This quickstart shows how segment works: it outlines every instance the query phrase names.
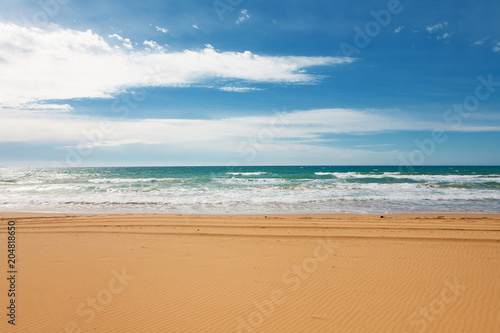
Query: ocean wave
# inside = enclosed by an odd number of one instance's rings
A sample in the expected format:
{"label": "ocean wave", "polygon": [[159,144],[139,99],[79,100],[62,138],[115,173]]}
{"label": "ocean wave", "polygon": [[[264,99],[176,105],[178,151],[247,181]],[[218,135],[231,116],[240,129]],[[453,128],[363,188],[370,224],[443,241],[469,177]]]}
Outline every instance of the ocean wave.
{"label": "ocean wave", "polygon": [[437,169],[435,174],[412,173],[398,172],[398,168],[374,168],[298,167],[268,167],[232,169],[230,173],[225,167],[205,168],[106,168],[23,170],[1,170],[0,175],[0,201],[3,209],[25,211],[53,209],[62,212],[77,210],[84,212],[103,210],[137,212],[137,207],[149,213],[178,211],[185,212],[193,211],[199,208],[211,213],[242,212],[243,208],[248,212],[295,212],[350,211],[355,210],[359,212],[396,207],[400,211],[413,211],[419,207],[425,212],[434,209],[500,212],[500,175],[497,168],[487,175],[487,169],[477,169],[477,175],[471,172],[453,173],[447,170]]}
{"label": "ocean wave", "polygon": [[420,174],[416,175],[410,174],[402,174],[399,172],[369,173],[353,172],[315,172],[315,174],[320,176],[329,175],[333,176],[338,179],[348,180],[350,179],[354,180],[363,179],[388,179],[392,178],[396,179],[407,180],[422,182],[445,183],[465,183],[500,182],[500,176],[496,175],[464,175],[446,174],[442,175]]}
{"label": "ocean wave", "polygon": [[267,174],[267,172],[227,172],[226,174],[237,176],[255,176]]}
{"label": "ocean wave", "polygon": [[373,173],[351,172],[315,172],[315,175],[323,176],[328,175],[336,177],[334,178],[344,179],[355,178],[353,179],[360,178],[383,178],[396,176],[400,176],[402,174],[399,172],[395,172]]}
{"label": "ocean wave", "polygon": [[103,178],[104,179],[89,179],[88,181],[89,183],[100,184],[124,184],[145,183],[168,182],[182,181],[182,179],[176,178],[111,178],[107,179]]}
{"label": "ocean wave", "polygon": [[242,178],[232,177],[230,178],[222,178],[214,179],[213,182],[216,183],[228,185],[252,185],[261,184],[272,185],[279,184],[290,183],[290,181],[286,179],[280,178]]}

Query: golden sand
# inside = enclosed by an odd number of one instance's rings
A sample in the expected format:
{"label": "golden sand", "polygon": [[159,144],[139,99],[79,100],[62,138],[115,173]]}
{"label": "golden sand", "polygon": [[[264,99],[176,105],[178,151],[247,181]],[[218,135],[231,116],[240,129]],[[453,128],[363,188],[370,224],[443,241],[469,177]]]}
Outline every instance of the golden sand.
{"label": "golden sand", "polygon": [[[0,213],[0,288],[2,311],[0,332],[454,332],[500,332],[500,215],[487,215],[378,215],[243,215],[227,216],[161,215],[85,215]],[[10,219],[16,221],[16,326],[9,324],[8,310],[7,223]]]}

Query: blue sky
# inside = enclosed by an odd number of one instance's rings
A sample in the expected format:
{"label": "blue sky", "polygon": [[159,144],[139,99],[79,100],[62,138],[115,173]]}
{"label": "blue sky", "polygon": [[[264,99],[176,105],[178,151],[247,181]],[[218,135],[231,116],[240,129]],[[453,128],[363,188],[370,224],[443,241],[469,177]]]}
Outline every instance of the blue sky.
{"label": "blue sky", "polygon": [[111,1],[42,0],[38,1],[0,1],[0,166],[202,165],[254,165],[277,164],[369,165],[500,164],[500,21],[500,3],[495,1],[265,1],[233,0],[198,1]]}

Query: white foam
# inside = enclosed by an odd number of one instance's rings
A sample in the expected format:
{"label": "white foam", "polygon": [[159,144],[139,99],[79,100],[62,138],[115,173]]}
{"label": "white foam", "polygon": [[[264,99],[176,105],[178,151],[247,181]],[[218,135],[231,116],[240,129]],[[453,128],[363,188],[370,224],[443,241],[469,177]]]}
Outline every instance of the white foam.
{"label": "white foam", "polygon": [[233,177],[229,178],[217,178],[212,181],[217,184],[232,185],[271,185],[286,184],[290,182],[285,179],[279,178],[240,178]]}
{"label": "white foam", "polygon": [[399,172],[385,172],[382,174],[370,174],[355,172],[315,172],[316,175],[332,175],[339,179],[359,179],[364,178],[368,179],[372,178],[377,179],[385,178],[408,179],[421,182],[444,183],[471,183],[494,182],[500,182],[500,175],[424,175],[416,175],[402,174]]}
{"label": "white foam", "polygon": [[[433,209],[454,211],[477,210],[500,212],[500,190],[492,188],[457,188],[439,186],[445,184],[500,182],[500,175],[403,175],[398,172],[367,174],[356,172],[315,172],[316,176],[331,175],[336,177],[316,177],[312,179],[293,179],[261,177],[266,172],[243,172],[225,173],[221,178],[214,178],[209,182],[200,182],[195,178],[122,178],[98,177],[98,173],[65,173],[40,171],[29,173],[25,171],[0,172],[0,180],[16,180],[16,182],[7,182],[1,184],[0,199],[3,209],[26,211],[47,210],[90,212],[144,212],[148,213],[171,212],[205,212],[209,213],[262,212],[365,212],[385,210],[399,211],[420,210],[429,212]],[[376,182],[356,182],[360,178],[382,178],[412,179],[413,182],[382,183]]]}
{"label": "white foam", "polygon": [[128,184],[145,183],[149,183],[171,181],[178,180],[174,178],[103,178],[101,179],[89,179],[88,181],[89,183],[100,184]]}
{"label": "white foam", "polygon": [[226,173],[232,175],[249,176],[255,176],[267,174],[267,172],[228,172]]}

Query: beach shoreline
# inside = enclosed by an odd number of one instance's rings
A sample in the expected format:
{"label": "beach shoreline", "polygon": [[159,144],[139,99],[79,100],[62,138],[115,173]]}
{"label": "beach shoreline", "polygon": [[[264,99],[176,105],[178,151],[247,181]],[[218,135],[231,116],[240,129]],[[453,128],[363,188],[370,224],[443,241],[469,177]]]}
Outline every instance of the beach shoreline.
{"label": "beach shoreline", "polygon": [[19,211],[108,214],[202,214],[241,215],[262,212],[270,214],[325,214],[434,213],[439,214],[456,212],[477,214],[500,213],[500,167],[430,166],[401,170],[400,166],[249,166],[219,167],[106,167],[43,169],[5,169],[0,174],[0,194],[1,210],[14,212]]}
{"label": "beach shoreline", "polygon": [[[326,332],[334,331],[365,332],[456,332],[461,330],[495,332],[500,331],[500,264],[500,214],[264,214],[242,215],[130,214],[81,214],[1,212],[0,246],[3,250],[1,271],[7,272],[7,223],[15,220],[18,263],[16,327],[9,325],[6,317],[0,324],[0,330],[8,332],[128,332],[137,331],[160,332]],[[7,304],[8,279],[1,279],[2,304]]]}

